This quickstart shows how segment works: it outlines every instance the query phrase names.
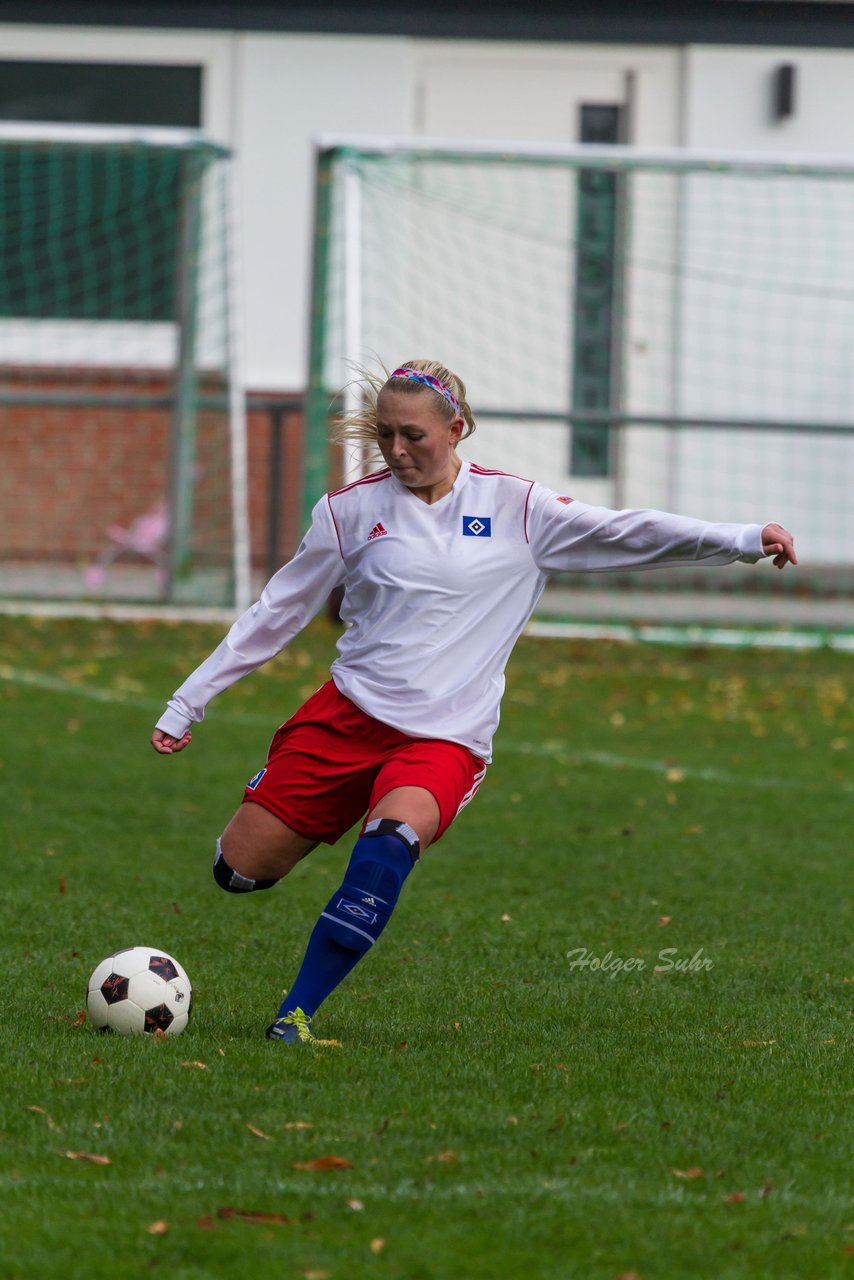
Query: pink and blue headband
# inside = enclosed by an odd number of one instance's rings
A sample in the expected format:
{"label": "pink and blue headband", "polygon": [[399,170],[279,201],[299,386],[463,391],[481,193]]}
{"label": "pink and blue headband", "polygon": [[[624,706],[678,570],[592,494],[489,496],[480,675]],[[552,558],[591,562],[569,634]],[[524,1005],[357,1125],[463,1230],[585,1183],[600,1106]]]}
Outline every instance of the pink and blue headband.
{"label": "pink and blue headband", "polygon": [[440,394],[449,404],[457,415],[461,413],[460,403],[447,385],[431,375],[408,367],[402,367],[397,369],[391,374],[389,378],[404,378],[419,382]]}

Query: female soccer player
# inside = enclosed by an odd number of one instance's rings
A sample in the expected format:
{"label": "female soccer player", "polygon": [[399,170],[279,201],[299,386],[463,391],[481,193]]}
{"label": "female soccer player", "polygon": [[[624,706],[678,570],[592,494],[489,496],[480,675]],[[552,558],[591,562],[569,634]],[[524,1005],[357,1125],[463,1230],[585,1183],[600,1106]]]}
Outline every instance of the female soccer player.
{"label": "female soccer player", "polygon": [[410,360],[387,378],[366,377],[367,408],[342,422],[337,438],[378,447],[386,467],[322,498],[313,511],[311,525],[294,558],[273,576],[258,600],[233,626],[220,645],[175,692],[150,739],[156,751],[167,756],[186,749],[210,699],[278,653],[318,613],[333,590],[343,588],[342,620],[346,623],[328,681],[276,732],[264,767],[248,782],[241,805],[218,840],[213,871],[218,886],[235,894],[271,888],[319,843],[335,843],[355,823],[364,820],[342,882],[314,926],[301,968],[266,1036],[284,1044],[311,1042],[314,1012],[380,937],[419,854],[439,839],[474,796],[486,772],[504,684],[503,669],[551,574],[565,570],[610,570],[680,564],[718,565],[773,556],[776,567],[797,563],[791,535],[778,524],[715,524],[651,510],[614,511],[574,501],[534,482],[461,460],[456,446],[475,429],[461,378],[434,361]]}

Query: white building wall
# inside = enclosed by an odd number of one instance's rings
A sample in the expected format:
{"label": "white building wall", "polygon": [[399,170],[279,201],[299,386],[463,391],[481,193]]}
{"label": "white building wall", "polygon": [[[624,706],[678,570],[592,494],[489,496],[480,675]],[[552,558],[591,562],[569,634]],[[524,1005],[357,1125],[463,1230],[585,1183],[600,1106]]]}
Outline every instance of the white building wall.
{"label": "white building wall", "polygon": [[302,390],[307,382],[309,301],[311,266],[315,138],[327,133],[412,134],[413,125],[414,43],[405,39],[255,34],[235,36],[235,142],[241,166],[245,316],[249,386]]}
{"label": "white building wall", "polygon": [[[782,47],[742,48],[693,45],[685,50],[683,146],[701,148],[724,148],[739,151],[783,152],[846,155],[854,159],[854,50],[805,50]],[[776,66],[792,63],[796,69],[795,113],[786,120],[775,120],[772,113],[772,77]]]}

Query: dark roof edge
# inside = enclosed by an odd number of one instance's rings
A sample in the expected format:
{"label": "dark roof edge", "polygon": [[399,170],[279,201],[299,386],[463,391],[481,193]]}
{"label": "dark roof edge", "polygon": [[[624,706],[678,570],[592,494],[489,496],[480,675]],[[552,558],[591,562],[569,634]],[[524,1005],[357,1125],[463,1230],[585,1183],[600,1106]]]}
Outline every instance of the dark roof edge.
{"label": "dark roof edge", "polygon": [[402,36],[459,39],[588,42],[666,45],[695,43],[854,48],[854,4],[803,0],[607,0],[531,0],[524,6],[509,0],[493,0],[488,6],[473,0],[432,0],[413,7],[410,0],[367,0],[363,3],[298,3],[251,0],[202,3],[189,0],[118,0],[114,3],[90,0],[0,0],[0,23],[83,26]]}

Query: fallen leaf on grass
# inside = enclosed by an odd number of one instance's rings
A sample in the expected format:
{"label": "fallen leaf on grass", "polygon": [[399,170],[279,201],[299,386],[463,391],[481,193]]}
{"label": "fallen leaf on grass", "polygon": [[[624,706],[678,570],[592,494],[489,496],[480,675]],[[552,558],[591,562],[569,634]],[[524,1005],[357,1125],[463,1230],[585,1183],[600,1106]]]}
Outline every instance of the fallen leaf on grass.
{"label": "fallen leaf on grass", "polygon": [[306,1162],[293,1163],[292,1167],[299,1170],[308,1171],[318,1171],[338,1169],[351,1169],[353,1164],[339,1155],[330,1155],[318,1157]]}
{"label": "fallen leaf on grass", "polygon": [[217,1208],[216,1215],[218,1219],[230,1219],[235,1218],[255,1224],[266,1225],[290,1225],[290,1220],[286,1215],[275,1212],[251,1211],[239,1209],[229,1206],[225,1206]]}
{"label": "fallen leaf on grass", "polygon": [[398,1052],[406,1050],[408,1047],[408,1040],[404,1040],[394,1045],[394,1051]]}
{"label": "fallen leaf on grass", "polygon": [[696,1166],[692,1166],[686,1170],[682,1170],[677,1168],[671,1168],[671,1172],[675,1177],[687,1180],[694,1180],[703,1176],[703,1171],[702,1167]]}
{"label": "fallen leaf on grass", "polygon": [[512,922],[512,916],[507,913],[502,913],[501,920],[503,922]]}
{"label": "fallen leaf on grass", "polygon": [[315,1038],[313,1042],[315,1046],[332,1047],[341,1047],[341,1041],[337,1039],[323,1039]]}
{"label": "fallen leaf on grass", "polygon": [[189,1060],[181,1063],[182,1067],[187,1067],[201,1069],[207,1069],[207,1064],[202,1061],[195,1061]]}
{"label": "fallen leaf on grass", "polygon": [[73,1021],[72,1025],[76,1028],[78,1028],[87,1022],[87,1016],[86,1011],[81,1009],[77,1014]]}
{"label": "fallen leaf on grass", "polygon": [[773,1185],[769,1181],[763,1188],[761,1192],[761,1197],[765,1198],[771,1193],[773,1189]]}
{"label": "fallen leaf on grass", "polygon": [[162,1042],[168,1039],[167,1033],[161,1027],[156,1027],[152,1033],[153,1037],[156,1041]]}
{"label": "fallen leaf on grass", "polygon": [[370,1248],[373,1254],[379,1254],[384,1248],[386,1243],[384,1239],[379,1237],[373,1238],[370,1243]]}
{"label": "fallen leaf on grass", "polygon": [[303,1280],[330,1280],[332,1273],[326,1270],[309,1269],[302,1273]]}
{"label": "fallen leaf on grass", "polygon": [[725,1197],[724,1203],[731,1204],[742,1203],[745,1199],[744,1193],[739,1192],[735,1192]]}
{"label": "fallen leaf on grass", "polygon": [[305,1130],[313,1128],[312,1123],[301,1121],[296,1121],[292,1122],[286,1122],[282,1127],[287,1130]]}
{"label": "fallen leaf on grass", "polygon": [[359,1212],[364,1210],[364,1203],[358,1199],[353,1198],[345,1200],[345,1205],[354,1212]]}
{"label": "fallen leaf on grass", "polygon": [[165,1234],[169,1229],[169,1224],[164,1220],[158,1220],[151,1223],[146,1229],[148,1234],[157,1235]]}
{"label": "fallen leaf on grass", "polygon": [[67,1159],[86,1161],[100,1165],[109,1165],[112,1163],[111,1158],[103,1155],[85,1152],[80,1152],[67,1151],[58,1153]]}
{"label": "fallen leaf on grass", "polygon": [[452,1150],[447,1150],[436,1154],[425,1157],[424,1163],[431,1163],[436,1162],[446,1164],[451,1164],[456,1163],[458,1158],[456,1153]]}
{"label": "fallen leaf on grass", "polygon": [[666,927],[670,923],[672,918],[666,915],[661,915],[658,919],[658,923],[659,927]]}
{"label": "fallen leaf on grass", "polygon": [[59,1131],[59,1127],[56,1123],[51,1115],[43,1108],[37,1105],[30,1105],[27,1109],[32,1112],[39,1114],[45,1117],[48,1127],[54,1131]]}
{"label": "fallen leaf on grass", "polygon": [[68,885],[66,876],[61,874],[58,878],[58,888],[60,896],[64,896],[67,892]]}
{"label": "fallen leaf on grass", "polygon": [[245,1124],[249,1131],[255,1136],[264,1140],[272,1140],[270,1135],[266,1133],[249,1123]]}

